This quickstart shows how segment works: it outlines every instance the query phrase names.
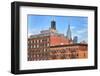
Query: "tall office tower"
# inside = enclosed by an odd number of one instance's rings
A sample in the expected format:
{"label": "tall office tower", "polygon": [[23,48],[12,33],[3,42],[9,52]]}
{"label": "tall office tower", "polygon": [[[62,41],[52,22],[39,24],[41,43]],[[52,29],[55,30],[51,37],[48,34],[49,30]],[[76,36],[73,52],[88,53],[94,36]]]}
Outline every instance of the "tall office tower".
{"label": "tall office tower", "polygon": [[67,36],[66,37],[70,40],[72,40],[71,33],[70,25],[68,25]]}
{"label": "tall office tower", "polygon": [[78,37],[76,35],[73,39],[73,43],[77,43],[78,41]]}
{"label": "tall office tower", "polygon": [[57,30],[56,29],[56,21],[54,20],[54,16],[53,19],[51,22],[51,29]]}

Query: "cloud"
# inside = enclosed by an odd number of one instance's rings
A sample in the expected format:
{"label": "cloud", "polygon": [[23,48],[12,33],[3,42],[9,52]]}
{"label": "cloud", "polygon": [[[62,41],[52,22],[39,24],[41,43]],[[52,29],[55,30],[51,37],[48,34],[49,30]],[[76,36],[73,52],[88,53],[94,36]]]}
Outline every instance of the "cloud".
{"label": "cloud", "polygon": [[28,34],[38,34],[40,30],[41,29],[37,29],[33,28],[33,29],[28,30]]}
{"label": "cloud", "polygon": [[29,28],[28,31],[28,37],[30,37],[30,35],[33,35],[41,33],[39,32],[43,30],[48,30],[49,28],[49,26],[42,26],[44,27],[33,28]]}
{"label": "cloud", "polygon": [[88,29],[86,28],[81,28],[78,30],[74,28],[73,27],[72,33],[72,37],[77,36],[78,36],[78,41],[80,42],[84,40],[87,42],[88,42]]}
{"label": "cloud", "polygon": [[75,30],[77,28],[74,26],[69,27],[72,29],[70,30]]}
{"label": "cloud", "polygon": [[43,25],[42,30],[47,30],[51,27],[49,25],[47,26],[48,25],[44,26]]}

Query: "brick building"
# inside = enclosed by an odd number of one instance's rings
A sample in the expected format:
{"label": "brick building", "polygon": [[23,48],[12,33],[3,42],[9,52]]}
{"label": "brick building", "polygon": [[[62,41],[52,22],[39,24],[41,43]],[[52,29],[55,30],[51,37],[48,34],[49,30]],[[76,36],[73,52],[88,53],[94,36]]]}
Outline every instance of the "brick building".
{"label": "brick building", "polygon": [[74,40],[72,40],[71,34],[70,25],[68,25],[67,36],[64,36],[64,34],[61,34],[57,32],[56,27],[56,23],[53,19],[53,21],[51,21],[51,26],[48,30],[44,30],[40,31],[40,34],[32,35],[28,38],[28,61],[32,61],[36,60],[34,61],[41,60],[46,60],[61,59],[77,59],[82,58],[86,58],[88,57],[87,53],[88,55],[87,49],[88,51],[87,47],[88,47],[87,43],[77,43],[78,40],[76,40],[78,38],[74,38],[76,39]]}
{"label": "brick building", "polygon": [[49,55],[50,55],[49,59],[51,60],[52,59],[74,59],[87,58],[88,57],[87,54],[87,44],[70,44],[68,45],[62,45],[54,46],[50,46],[50,51]]}

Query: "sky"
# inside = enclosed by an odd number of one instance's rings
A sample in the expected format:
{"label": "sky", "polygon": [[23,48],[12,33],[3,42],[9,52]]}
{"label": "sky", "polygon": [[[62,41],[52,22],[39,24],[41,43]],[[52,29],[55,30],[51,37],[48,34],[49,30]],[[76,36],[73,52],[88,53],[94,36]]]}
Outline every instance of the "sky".
{"label": "sky", "polygon": [[33,34],[39,34],[41,30],[48,30],[49,29],[51,25],[51,21],[54,19],[56,22],[56,28],[58,32],[64,34],[66,37],[68,26],[69,24],[70,26],[71,31],[72,35],[72,39],[75,35],[76,36],[78,37],[78,42],[80,42],[84,40],[87,42],[88,42],[88,17],[78,16],[57,16],[43,15],[29,15],[27,16],[28,26],[28,36],[32,35]]}

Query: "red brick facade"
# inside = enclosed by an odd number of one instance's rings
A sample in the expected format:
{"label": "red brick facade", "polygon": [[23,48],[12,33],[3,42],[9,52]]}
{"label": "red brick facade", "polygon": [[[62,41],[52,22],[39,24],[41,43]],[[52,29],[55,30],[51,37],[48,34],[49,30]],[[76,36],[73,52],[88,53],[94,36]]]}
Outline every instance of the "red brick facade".
{"label": "red brick facade", "polygon": [[28,61],[41,60],[46,60],[61,59],[77,59],[82,58],[86,58],[88,57],[87,53],[88,55],[87,48],[87,44],[81,44],[83,43],[79,44],[73,44],[72,41],[70,41],[66,38],[64,36],[50,35],[49,36],[45,36],[39,37],[38,36],[35,38],[29,38],[28,41]]}
{"label": "red brick facade", "polygon": [[50,36],[50,46],[61,45],[63,45],[70,44],[69,40],[64,37],[57,36],[53,35],[55,36]]}

